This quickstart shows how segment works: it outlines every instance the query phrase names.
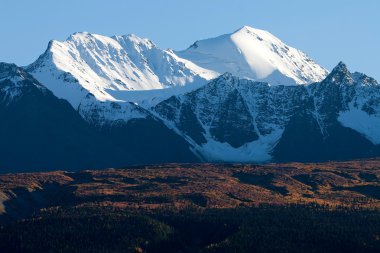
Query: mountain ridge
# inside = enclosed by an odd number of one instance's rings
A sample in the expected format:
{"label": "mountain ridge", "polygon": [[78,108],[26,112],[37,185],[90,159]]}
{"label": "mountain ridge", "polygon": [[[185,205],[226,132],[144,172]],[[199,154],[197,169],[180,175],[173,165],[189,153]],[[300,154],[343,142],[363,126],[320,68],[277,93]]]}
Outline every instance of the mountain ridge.
{"label": "mountain ridge", "polygon": [[[203,82],[215,76],[211,73],[211,77],[200,77],[208,75],[207,71],[193,65],[184,60],[180,60],[169,51],[159,49],[154,43],[147,39],[140,38],[134,35],[115,36],[109,37],[85,32],[71,34],[65,42],[53,41],[49,42],[47,50],[41,55],[37,61],[26,67],[27,71],[33,73],[41,83],[57,82],[55,86],[48,84],[58,97],[62,97],[70,101],[75,107],[80,104],[80,100],[71,98],[69,94],[61,92],[59,80],[62,79],[73,84],[78,83],[77,88],[93,94],[99,101],[119,101],[117,94],[111,95],[107,90],[119,91],[161,89],[172,86],[181,86],[195,82]],[[67,73],[71,76],[66,80],[61,76]],[[45,76],[49,71],[55,78]],[[163,60],[167,63],[162,64]]]}

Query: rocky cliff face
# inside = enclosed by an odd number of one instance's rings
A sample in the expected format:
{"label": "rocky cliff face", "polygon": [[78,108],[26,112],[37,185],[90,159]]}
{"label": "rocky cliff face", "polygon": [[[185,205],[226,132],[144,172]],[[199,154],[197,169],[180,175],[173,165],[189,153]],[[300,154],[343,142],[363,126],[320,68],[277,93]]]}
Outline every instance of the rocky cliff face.
{"label": "rocky cliff face", "polygon": [[[250,161],[255,162],[277,160],[307,161],[372,156],[378,154],[378,133],[370,123],[378,121],[380,88],[375,80],[362,74],[357,73],[351,74],[343,63],[340,63],[324,81],[306,86],[271,86],[266,83],[244,80],[234,77],[230,74],[225,74],[198,90],[182,95],[173,97],[158,104],[153,110],[168,124],[172,126],[195,146],[195,150],[207,160],[234,161]],[[356,114],[362,117],[356,119]]]}

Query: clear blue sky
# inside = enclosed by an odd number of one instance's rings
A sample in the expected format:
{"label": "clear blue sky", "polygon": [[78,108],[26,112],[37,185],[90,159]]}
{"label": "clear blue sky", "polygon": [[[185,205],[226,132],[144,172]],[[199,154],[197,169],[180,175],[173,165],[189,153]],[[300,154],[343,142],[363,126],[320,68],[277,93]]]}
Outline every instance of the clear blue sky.
{"label": "clear blue sky", "polygon": [[207,38],[231,32],[245,25],[268,30],[291,46],[301,49],[329,70],[342,60],[354,71],[361,71],[380,80],[380,0],[316,0],[312,1],[298,0],[263,0],[259,1],[249,0],[150,0],[61,0],[0,0],[0,61],[11,62],[21,65],[29,64],[39,56],[46,48],[48,41],[52,39],[64,40],[70,34],[79,31],[86,31],[106,35],[119,35],[132,33],[149,38],[162,48],[184,49],[198,39]]}

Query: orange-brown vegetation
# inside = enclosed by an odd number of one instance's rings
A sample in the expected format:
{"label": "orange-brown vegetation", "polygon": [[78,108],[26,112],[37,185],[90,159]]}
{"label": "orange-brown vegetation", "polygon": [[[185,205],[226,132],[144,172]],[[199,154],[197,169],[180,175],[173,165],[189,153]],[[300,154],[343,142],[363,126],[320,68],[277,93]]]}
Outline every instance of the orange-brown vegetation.
{"label": "orange-brown vegetation", "polygon": [[65,205],[74,206],[108,206],[151,209],[162,208],[180,209],[194,206],[200,208],[232,208],[240,206],[255,206],[260,204],[281,205],[291,204],[314,203],[331,206],[345,206],[367,208],[380,208],[380,160],[366,160],[362,161],[315,163],[310,164],[296,163],[257,165],[235,164],[173,164],[137,167],[122,169],[90,170],[78,172],[66,172],[62,171],[39,173],[5,174],[0,176],[0,203],[3,202],[4,207],[2,211],[6,213],[16,212],[25,205],[31,206],[35,205],[36,209],[45,207]]}

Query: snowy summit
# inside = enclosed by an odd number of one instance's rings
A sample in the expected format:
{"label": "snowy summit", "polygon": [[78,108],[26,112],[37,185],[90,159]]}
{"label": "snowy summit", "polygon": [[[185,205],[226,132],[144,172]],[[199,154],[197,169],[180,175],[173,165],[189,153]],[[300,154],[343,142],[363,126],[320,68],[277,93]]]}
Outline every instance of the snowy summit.
{"label": "snowy summit", "polygon": [[179,56],[188,60],[206,69],[212,70],[222,74],[228,72],[237,77],[267,82],[273,85],[284,85],[307,84],[323,80],[328,74],[327,70],[317,64],[304,53],[283,43],[282,41],[267,31],[256,29],[245,25],[244,27],[230,34],[222,35],[218,37],[199,41],[196,42],[186,50],[177,52]]}

